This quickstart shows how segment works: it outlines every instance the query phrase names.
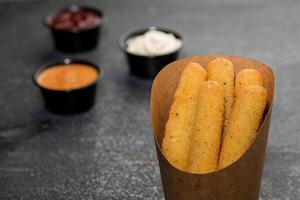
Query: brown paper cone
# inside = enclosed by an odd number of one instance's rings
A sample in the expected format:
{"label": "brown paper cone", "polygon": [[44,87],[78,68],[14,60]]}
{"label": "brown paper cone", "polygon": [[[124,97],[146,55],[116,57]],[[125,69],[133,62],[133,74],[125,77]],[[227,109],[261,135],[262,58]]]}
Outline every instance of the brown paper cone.
{"label": "brown paper cone", "polygon": [[[166,200],[243,200],[257,200],[259,196],[260,185],[262,176],[269,128],[271,118],[272,104],[274,92],[274,75],[272,69],[266,65],[254,60],[242,57],[217,55],[212,56],[199,56],[182,59],[169,64],[158,74],[153,83],[151,95],[151,116],[153,129],[161,175],[164,192]],[[248,68],[254,68],[262,73],[264,80],[264,86],[268,93],[268,102],[263,121],[259,130],[257,138],[254,142],[242,157],[231,165],[221,170],[206,174],[193,174],[184,172],[171,165],[161,152],[161,147],[166,121],[167,121],[170,107],[173,101],[174,94],[178,84],[182,70],[188,63],[193,62],[198,63],[204,67],[211,61],[216,58],[222,56],[232,61],[234,65],[234,70],[236,75],[241,69]]]}

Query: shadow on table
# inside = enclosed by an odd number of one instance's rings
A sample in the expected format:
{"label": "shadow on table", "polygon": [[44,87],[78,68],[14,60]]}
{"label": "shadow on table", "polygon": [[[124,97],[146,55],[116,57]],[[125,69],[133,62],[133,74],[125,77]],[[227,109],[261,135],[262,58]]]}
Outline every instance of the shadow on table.
{"label": "shadow on table", "polygon": [[25,141],[33,137],[41,131],[39,131],[43,126],[43,124],[39,125],[19,125],[12,127],[6,127],[5,129],[1,130],[0,131],[0,158],[2,158],[8,154],[8,152],[14,151],[18,145],[23,143]]}

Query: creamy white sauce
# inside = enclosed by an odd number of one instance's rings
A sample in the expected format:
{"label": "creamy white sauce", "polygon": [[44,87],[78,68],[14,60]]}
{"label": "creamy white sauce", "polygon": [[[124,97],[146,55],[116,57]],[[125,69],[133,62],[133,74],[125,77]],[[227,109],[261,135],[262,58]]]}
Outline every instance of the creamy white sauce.
{"label": "creamy white sauce", "polygon": [[171,53],[177,50],[182,46],[182,42],[181,40],[176,38],[173,34],[160,31],[156,30],[150,30],[145,33],[141,35],[131,38],[127,40],[127,51],[133,54],[148,56],[162,55],[166,54]]}

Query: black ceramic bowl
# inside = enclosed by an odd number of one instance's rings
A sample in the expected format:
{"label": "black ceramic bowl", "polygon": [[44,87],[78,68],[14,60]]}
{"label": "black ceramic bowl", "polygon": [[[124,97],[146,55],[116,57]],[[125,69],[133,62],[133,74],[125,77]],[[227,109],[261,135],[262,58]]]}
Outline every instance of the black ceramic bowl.
{"label": "black ceramic bowl", "polygon": [[[85,6],[71,5],[72,6],[66,7],[51,15],[46,17],[44,20],[44,24],[49,28],[52,33],[54,43],[57,50],[67,52],[81,52],[91,50],[97,48],[99,38],[101,33],[101,26],[102,28],[104,18],[103,13],[101,10]],[[78,28],[67,30],[55,28],[52,23],[52,21],[56,15],[66,11],[75,11],[77,10],[89,11],[93,13],[100,17],[100,22],[96,25],[91,27],[85,28]]]}
{"label": "black ceramic bowl", "polygon": [[[102,74],[102,70],[100,74],[100,68],[96,65],[88,61],[83,60],[79,59],[65,59],[61,61],[54,62],[37,69],[33,75],[33,81],[40,90],[42,94],[46,108],[50,111],[55,113],[62,114],[73,114],[83,112],[88,110],[94,105],[95,99],[95,94],[97,86],[98,81]],[[37,83],[37,78],[45,69],[53,67],[53,66],[63,64],[63,65],[72,64],[72,63],[85,64],[96,69],[98,73],[98,76],[96,80],[90,84],[83,87],[77,89],[67,90],[54,90],[43,87]]]}
{"label": "black ceramic bowl", "polygon": [[133,54],[127,51],[127,43],[128,39],[141,35],[148,31],[153,29],[161,31],[167,33],[171,33],[177,38],[183,41],[183,40],[182,36],[178,33],[174,31],[165,28],[153,27],[150,27],[142,29],[130,33],[125,35],[126,36],[121,37],[119,45],[121,49],[125,54],[130,68],[130,71],[133,75],[144,78],[151,78],[153,79],[162,68],[171,62],[175,61],[177,59],[182,46],[180,48],[173,52],[167,54],[161,55],[152,56],[148,56]]}

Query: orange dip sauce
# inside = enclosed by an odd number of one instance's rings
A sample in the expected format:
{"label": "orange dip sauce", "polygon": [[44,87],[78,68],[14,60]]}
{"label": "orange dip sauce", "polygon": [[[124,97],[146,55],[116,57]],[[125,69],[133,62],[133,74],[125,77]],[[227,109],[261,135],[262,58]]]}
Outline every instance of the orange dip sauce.
{"label": "orange dip sauce", "polygon": [[41,72],[41,73],[37,78],[37,83],[41,86],[48,89],[55,90],[64,90],[62,91],[76,89],[84,87],[96,81],[99,75],[98,71],[94,68],[89,65],[85,64],[77,64],[73,63],[75,64],[71,64],[65,65],[63,64],[59,65],[55,65],[52,67],[48,68]]}

